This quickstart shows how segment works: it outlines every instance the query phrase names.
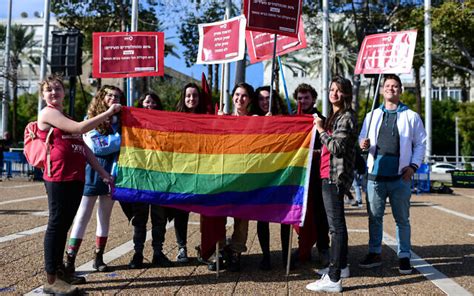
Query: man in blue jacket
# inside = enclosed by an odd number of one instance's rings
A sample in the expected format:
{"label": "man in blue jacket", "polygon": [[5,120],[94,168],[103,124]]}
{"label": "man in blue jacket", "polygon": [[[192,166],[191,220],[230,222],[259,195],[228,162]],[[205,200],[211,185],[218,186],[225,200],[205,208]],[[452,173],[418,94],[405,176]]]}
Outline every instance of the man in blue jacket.
{"label": "man in blue jacket", "polygon": [[396,235],[398,244],[399,272],[403,274],[409,274],[413,271],[410,263],[411,251],[411,230],[409,218],[409,214],[411,191],[411,179],[423,160],[426,147],[426,134],[423,124],[419,115],[400,102],[400,97],[402,90],[402,84],[398,75],[388,74],[384,78],[383,90],[384,102],[380,107],[374,110],[371,125],[369,126],[371,114],[367,114],[359,138],[359,143],[361,148],[369,151],[367,162],[368,170],[367,199],[367,209],[369,217],[369,252],[365,259],[358,264],[362,268],[372,268],[382,265],[381,257],[383,230],[383,220],[386,200],[388,196],[396,224]]}

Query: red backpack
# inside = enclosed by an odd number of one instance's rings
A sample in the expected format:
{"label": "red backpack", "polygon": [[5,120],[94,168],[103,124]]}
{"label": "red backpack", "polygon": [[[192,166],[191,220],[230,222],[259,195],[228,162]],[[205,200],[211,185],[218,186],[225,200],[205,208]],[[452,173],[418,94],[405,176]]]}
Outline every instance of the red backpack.
{"label": "red backpack", "polygon": [[54,128],[52,126],[49,130],[45,142],[41,140],[38,134],[38,125],[36,121],[30,123],[25,127],[24,136],[24,154],[29,164],[37,168],[43,169],[47,169],[48,176],[51,176],[50,144],[50,138],[53,132]]}

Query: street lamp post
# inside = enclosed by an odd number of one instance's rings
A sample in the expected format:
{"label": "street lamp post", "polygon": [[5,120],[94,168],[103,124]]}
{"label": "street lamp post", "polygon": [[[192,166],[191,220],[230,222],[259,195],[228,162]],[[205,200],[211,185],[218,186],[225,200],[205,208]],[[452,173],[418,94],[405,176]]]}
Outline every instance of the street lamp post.
{"label": "street lamp post", "polygon": [[8,129],[8,115],[9,93],[9,82],[8,78],[10,66],[10,36],[11,30],[12,8],[12,0],[9,0],[8,17],[6,32],[6,37],[4,57],[4,70],[5,68],[4,75],[5,75],[4,80],[4,87],[2,99],[2,111],[1,115],[2,115],[1,125],[2,125],[0,138],[4,137],[5,133]]}
{"label": "street lamp post", "polygon": [[[50,0],[45,0],[44,7],[43,18],[44,16],[43,34],[41,52],[40,70],[39,77],[40,81],[43,81],[45,79],[47,71],[47,55],[49,35],[50,12]],[[38,108],[37,112],[40,112],[44,105],[41,95],[38,95]]]}

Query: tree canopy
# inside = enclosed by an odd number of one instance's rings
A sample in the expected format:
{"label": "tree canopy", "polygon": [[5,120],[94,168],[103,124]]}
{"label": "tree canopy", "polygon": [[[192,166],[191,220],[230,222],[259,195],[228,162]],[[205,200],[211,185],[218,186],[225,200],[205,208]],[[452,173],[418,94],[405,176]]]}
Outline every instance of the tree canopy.
{"label": "tree canopy", "polygon": [[[92,52],[92,32],[122,32],[129,31],[131,26],[130,22],[131,18],[131,0],[114,0],[92,1],[70,0],[66,2],[59,0],[53,0],[51,3],[51,11],[55,13],[58,20],[61,25],[67,28],[72,28],[80,30],[85,35],[83,51]],[[156,1],[152,0],[139,1],[138,24],[138,31],[163,31],[162,24],[158,19],[155,9]],[[175,44],[165,43],[165,55],[170,54],[177,56]]]}

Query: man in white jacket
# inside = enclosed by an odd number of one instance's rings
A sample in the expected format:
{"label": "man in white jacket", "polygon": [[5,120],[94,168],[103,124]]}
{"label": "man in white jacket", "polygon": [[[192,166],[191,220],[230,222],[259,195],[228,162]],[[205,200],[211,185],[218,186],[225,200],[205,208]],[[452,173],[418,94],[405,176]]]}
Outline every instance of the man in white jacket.
{"label": "man in white jacket", "polygon": [[359,137],[359,143],[361,148],[369,151],[367,162],[368,172],[367,197],[368,195],[367,208],[369,219],[369,252],[365,259],[358,264],[362,268],[370,268],[379,266],[383,263],[381,258],[383,229],[383,220],[386,200],[388,196],[391,205],[393,216],[396,222],[396,235],[398,244],[399,272],[403,274],[409,274],[413,271],[410,263],[411,251],[411,230],[409,218],[409,214],[411,191],[411,179],[423,160],[426,147],[426,134],[423,124],[419,115],[400,102],[400,97],[402,90],[401,80],[397,75],[387,74],[384,78],[383,90],[384,102],[380,107],[374,110],[371,124],[369,125],[371,114],[367,114]]}

